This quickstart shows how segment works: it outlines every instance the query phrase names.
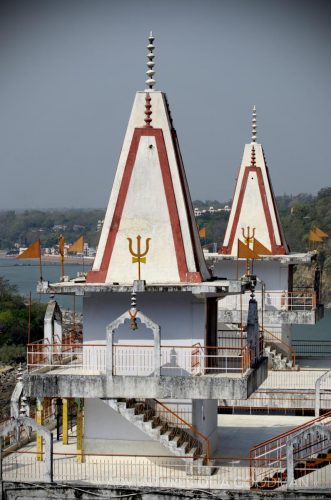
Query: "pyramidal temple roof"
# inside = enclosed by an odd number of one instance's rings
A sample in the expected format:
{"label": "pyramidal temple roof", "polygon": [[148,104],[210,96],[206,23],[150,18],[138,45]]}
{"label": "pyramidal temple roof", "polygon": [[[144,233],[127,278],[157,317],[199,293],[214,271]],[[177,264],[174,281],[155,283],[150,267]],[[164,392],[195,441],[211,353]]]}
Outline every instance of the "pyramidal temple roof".
{"label": "pyramidal temple roof", "polygon": [[195,220],[183,163],[166,96],[163,92],[154,90],[154,35],[149,35],[146,90],[136,93],[112,189],[94,264],[87,277],[87,283],[115,283],[132,284],[134,280],[140,279],[145,280],[148,284],[200,282],[208,279],[210,275],[205,263]]}
{"label": "pyramidal temple roof", "polygon": [[253,234],[259,246],[272,255],[280,255],[287,254],[289,250],[285,239],[276,204],[269,173],[262,146],[256,142],[257,136],[256,109],[254,105],[252,121],[252,142],[245,145],[243,157],[238,176],[229,220],[226,231],[224,241],[219,253],[234,256],[238,256],[238,240],[248,244],[247,236]]}

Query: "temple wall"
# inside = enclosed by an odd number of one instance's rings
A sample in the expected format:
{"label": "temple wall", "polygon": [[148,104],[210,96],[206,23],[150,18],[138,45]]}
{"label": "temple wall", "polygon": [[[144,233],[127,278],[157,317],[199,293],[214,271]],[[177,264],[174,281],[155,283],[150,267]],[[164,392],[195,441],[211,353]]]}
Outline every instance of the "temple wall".
{"label": "temple wall", "polygon": [[[205,304],[203,300],[199,300],[190,293],[181,293],[161,294],[156,292],[150,293],[137,294],[137,308],[161,327],[161,340],[172,344],[183,345],[190,345],[197,342],[204,343],[205,331]],[[130,308],[130,295],[125,293],[117,294],[99,294],[84,297],[84,342],[106,341],[106,326]],[[137,343],[153,343],[153,338],[151,332],[138,322],[138,329],[133,332],[129,327],[129,323],[122,325],[115,337],[114,342]]]}

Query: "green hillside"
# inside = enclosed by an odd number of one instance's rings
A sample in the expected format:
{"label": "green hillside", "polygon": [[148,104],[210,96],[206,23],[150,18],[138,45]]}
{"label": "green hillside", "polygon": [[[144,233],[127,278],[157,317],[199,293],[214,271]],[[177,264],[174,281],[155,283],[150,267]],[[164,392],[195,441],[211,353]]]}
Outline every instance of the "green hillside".
{"label": "green hillside", "polygon": [[[65,209],[63,210],[48,210],[4,211],[0,212],[0,249],[7,250],[14,247],[14,245],[27,246],[40,237],[42,247],[56,246],[60,232],[64,235],[65,241],[71,243],[83,233],[90,246],[96,246],[101,233],[97,229],[98,222],[104,218],[105,210],[72,210]],[[313,226],[317,226],[327,233],[331,235],[331,187],[321,189],[315,196],[309,194],[289,195],[277,196],[277,203],[285,233],[291,251],[303,252],[309,249],[308,233]],[[206,212],[196,218],[198,226],[206,229],[206,237],[202,239],[203,245],[216,244],[217,248],[222,244],[229,215],[227,211],[216,211],[212,213]],[[327,300],[331,300],[331,248],[330,237],[316,247],[320,252],[320,262],[324,269],[324,281]],[[194,202],[194,207],[207,210],[212,206],[216,210],[232,203],[228,202],[222,203],[216,200],[210,200],[204,201],[198,200]]]}

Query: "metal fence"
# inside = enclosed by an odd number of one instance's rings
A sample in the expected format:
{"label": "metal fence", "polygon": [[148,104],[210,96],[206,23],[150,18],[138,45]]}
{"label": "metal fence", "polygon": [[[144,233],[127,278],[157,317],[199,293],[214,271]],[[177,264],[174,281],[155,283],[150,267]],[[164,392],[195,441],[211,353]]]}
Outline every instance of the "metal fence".
{"label": "metal fence", "polygon": [[[271,489],[286,484],[287,474],[287,461],[286,448],[288,439],[303,430],[311,428],[315,424],[322,424],[327,427],[331,426],[331,411],[323,416],[314,419],[304,424],[257,445],[250,450],[251,470],[251,486],[260,489]],[[294,456],[294,461],[299,461],[299,468],[307,470],[308,464],[305,459],[317,454],[320,451],[324,450],[324,443],[323,439],[317,440],[313,442],[306,443],[299,448],[295,449]],[[330,464],[331,462],[331,454],[330,456]]]}
{"label": "metal fence", "polygon": [[[266,311],[306,311],[316,309],[316,292],[309,289],[305,289],[303,290],[296,290],[291,292],[286,290],[276,291],[267,291],[263,292],[258,290],[255,291],[255,298],[258,304],[259,311],[263,310]],[[222,299],[219,303],[221,309],[247,311],[249,306],[250,294],[246,293],[247,294],[232,296],[228,296]]]}
{"label": "metal fence", "polygon": [[[249,489],[249,460],[237,458],[214,458],[211,466],[192,465],[192,457],[182,457],[151,455],[143,456],[137,455],[85,454],[83,463],[78,463],[76,453],[53,453],[53,478],[54,482],[80,483],[84,482],[102,485],[141,486],[189,489]],[[2,480],[7,481],[44,482],[45,462],[36,460],[36,454],[29,452],[16,452],[4,457],[2,465]]]}
{"label": "metal fence", "polygon": [[[281,450],[276,447],[274,451],[274,457],[251,458],[233,457],[229,458],[213,457],[211,466],[192,465],[183,462],[183,457],[152,455],[143,456],[137,455],[85,454],[83,463],[78,463],[76,453],[53,453],[53,482],[80,483],[123,486],[184,489],[237,490],[247,490],[251,489],[264,490],[287,490],[286,480],[278,480],[282,477],[279,471],[283,471],[286,466],[286,460]],[[4,458],[2,462],[2,477],[3,481],[34,483],[44,481],[45,462],[36,460],[35,452],[14,452]],[[298,463],[295,484],[296,489],[331,489],[331,455],[325,462],[323,467],[316,465],[310,466],[305,462]]]}
{"label": "metal fence", "polygon": [[293,340],[292,345],[296,352],[297,357],[305,358],[309,357],[310,358],[329,358],[331,355],[331,341],[327,340],[303,340]]}
{"label": "metal fence", "polygon": [[[229,373],[238,373],[245,374],[253,362],[250,347],[246,344],[236,347],[225,347],[203,346],[196,344],[192,346],[166,345],[161,345],[161,375],[178,376],[188,376],[206,374]],[[107,346],[103,344],[53,344],[38,342],[27,345],[28,365],[28,371],[46,371],[62,369],[78,370],[97,373],[105,372],[107,367]],[[152,374],[155,369],[155,346],[150,344],[146,345],[113,344],[113,375],[144,376]]]}
{"label": "metal fence", "polygon": [[301,369],[298,371],[279,370],[269,371],[268,376],[265,380],[260,386],[259,389],[266,390],[279,390],[280,388],[283,390],[289,389],[293,390],[298,389],[310,389],[314,390],[316,381],[319,377],[328,371],[328,369],[313,369]]}

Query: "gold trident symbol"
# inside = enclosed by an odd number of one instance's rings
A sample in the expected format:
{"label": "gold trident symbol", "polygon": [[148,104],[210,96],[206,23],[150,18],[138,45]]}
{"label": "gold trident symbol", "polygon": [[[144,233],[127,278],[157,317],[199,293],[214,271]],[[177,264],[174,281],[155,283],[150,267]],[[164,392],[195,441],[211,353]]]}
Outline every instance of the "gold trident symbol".
{"label": "gold trident symbol", "polygon": [[141,277],[141,263],[147,264],[146,263],[146,255],[148,254],[149,250],[149,243],[151,239],[152,238],[147,238],[145,243],[146,247],[144,252],[141,252],[141,236],[139,235],[136,237],[137,241],[137,249],[136,253],[133,249],[132,244],[132,239],[130,238],[126,238],[129,242],[129,251],[132,256],[132,263],[138,263],[138,278],[140,281]]}
{"label": "gold trident symbol", "polygon": [[250,244],[253,240],[255,236],[255,227],[252,228],[252,235],[250,231],[250,226],[248,226],[246,231],[246,235],[244,228],[240,228],[242,229],[242,234],[245,240],[245,242],[248,246],[248,248]]}

